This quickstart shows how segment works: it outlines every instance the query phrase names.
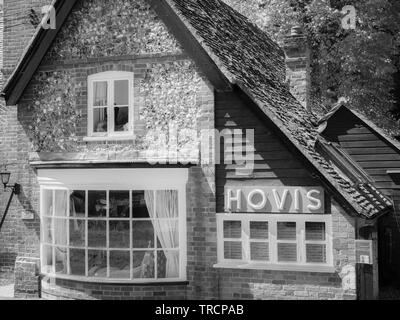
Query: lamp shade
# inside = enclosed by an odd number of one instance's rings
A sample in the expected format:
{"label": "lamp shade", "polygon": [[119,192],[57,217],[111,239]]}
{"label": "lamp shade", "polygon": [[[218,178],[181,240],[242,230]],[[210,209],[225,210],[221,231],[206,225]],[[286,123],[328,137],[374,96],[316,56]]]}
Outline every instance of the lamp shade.
{"label": "lamp shade", "polygon": [[1,179],[2,184],[7,185],[9,183],[11,174],[10,172],[2,172],[0,173]]}

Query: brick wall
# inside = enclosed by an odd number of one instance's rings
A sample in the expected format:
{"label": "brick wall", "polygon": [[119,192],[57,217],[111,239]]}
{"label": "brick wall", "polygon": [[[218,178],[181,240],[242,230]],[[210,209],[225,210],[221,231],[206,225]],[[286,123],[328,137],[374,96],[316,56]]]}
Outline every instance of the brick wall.
{"label": "brick wall", "polygon": [[39,270],[40,260],[37,258],[31,258],[19,257],[15,263],[15,271],[14,296],[21,299],[32,298],[38,298],[40,293],[39,292]]}
{"label": "brick wall", "polygon": [[4,46],[3,48],[4,28],[4,10],[3,6],[4,6],[3,0],[1,0],[0,3],[0,83],[2,86],[3,82],[3,75],[1,71],[3,68],[3,54]]}
{"label": "brick wall", "polygon": [[[32,256],[38,256],[39,220],[35,215],[36,209],[35,197],[31,198],[33,189],[27,187],[34,176],[33,170],[26,164],[25,152],[29,142],[18,119],[18,109],[14,107],[6,107],[3,98],[0,103],[0,165],[7,164],[7,168],[13,173],[12,184],[16,181],[24,185],[21,195],[14,197],[6,220],[0,235],[0,274],[9,274],[14,271],[14,267],[17,256],[21,254],[27,257]],[[3,0],[4,14],[4,32],[1,36],[3,48],[2,55],[2,72],[5,76],[3,80],[9,75],[34,32],[34,28],[29,20],[30,9],[34,9],[40,14],[40,8],[49,2],[44,0],[25,1],[21,0]],[[0,192],[0,212],[3,213],[10,194],[9,192]]]}
{"label": "brick wall", "polygon": [[[0,272],[8,272],[13,270],[16,258],[20,255],[26,257],[38,257],[39,251],[38,245],[39,237],[38,197],[38,189],[34,187],[36,179],[33,169],[27,164],[27,153],[29,141],[18,119],[18,109],[15,107],[2,107],[0,117],[6,125],[2,127],[0,143],[2,156],[1,163],[6,163],[9,171],[12,172],[11,183],[17,182],[22,185],[22,191],[20,195],[14,197],[6,219],[0,234]],[[10,191],[0,193],[0,212],[3,213],[10,195]]]}
{"label": "brick wall", "polygon": [[186,284],[155,285],[132,285],[100,284],[63,280],[47,279],[41,282],[42,294],[42,298],[48,300],[95,300],[99,299],[114,300],[186,300],[187,296],[186,292],[187,286]]}
{"label": "brick wall", "polygon": [[33,35],[35,28],[31,23],[30,14],[32,8],[37,14],[40,21],[42,17],[41,10],[42,7],[51,3],[50,0],[4,0],[4,16],[5,14],[4,22],[5,26],[4,43],[4,69],[6,75],[10,74],[13,68],[19,59],[24,49]]}

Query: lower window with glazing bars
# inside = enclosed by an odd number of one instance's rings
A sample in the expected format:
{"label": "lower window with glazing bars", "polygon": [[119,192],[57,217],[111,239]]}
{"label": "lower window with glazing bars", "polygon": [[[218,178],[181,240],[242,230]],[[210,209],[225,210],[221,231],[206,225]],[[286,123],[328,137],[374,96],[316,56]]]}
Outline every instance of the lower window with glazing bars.
{"label": "lower window with glazing bars", "polygon": [[217,214],[218,236],[218,262],[217,267],[227,267],[247,269],[269,269],[275,267],[279,269],[321,271],[326,271],[333,266],[331,227],[331,215],[327,215],[257,214]]}

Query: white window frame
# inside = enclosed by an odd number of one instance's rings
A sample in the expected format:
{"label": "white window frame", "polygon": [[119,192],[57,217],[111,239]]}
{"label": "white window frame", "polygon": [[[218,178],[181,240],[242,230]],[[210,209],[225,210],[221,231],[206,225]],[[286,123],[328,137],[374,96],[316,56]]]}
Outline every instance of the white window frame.
{"label": "white window frame", "polygon": [[[87,132],[88,136],[85,140],[99,140],[122,139],[133,138],[134,132],[134,72],[118,71],[107,71],[94,74],[89,76],[87,81],[88,87],[88,128]],[[114,85],[115,81],[119,81],[121,80],[125,80],[129,81],[129,130],[122,132],[115,132],[114,123],[114,103],[115,99],[114,94]],[[107,110],[107,132],[94,132],[93,125],[93,114],[96,107],[93,105],[94,91],[94,82],[107,82],[107,106],[105,106]]]}
{"label": "white window frame", "polygon": [[[186,184],[188,180],[188,169],[106,169],[102,170],[94,169],[73,169],[59,170],[45,169],[38,171],[38,179],[40,186],[40,206],[41,228],[40,246],[41,274],[55,278],[100,283],[162,283],[186,281],[187,255],[186,203]],[[179,223],[179,249],[180,269],[178,278],[157,278],[156,260],[155,263],[155,278],[133,279],[131,270],[131,279],[123,279],[92,277],[88,277],[88,250],[103,250],[103,248],[88,248],[88,222],[85,223],[85,247],[76,248],[85,251],[85,276],[70,275],[70,267],[68,263],[68,274],[56,274],[54,264],[55,258],[54,254],[55,240],[53,235],[52,244],[44,243],[43,233],[44,229],[44,218],[49,218],[44,213],[43,200],[44,190],[72,190],[85,191],[87,200],[88,191],[105,190],[110,191],[139,190],[177,190],[179,211],[178,215]],[[53,245],[53,266],[50,272],[46,272],[43,264],[44,260],[44,253],[43,246]],[[108,208],[106,218],[89,218],[87,214],[88,210],[86,200],[86,216],[78,219],[87,221],[94,220],[107,221],[112,220],[123,220],[130,221],[131,231],[132,227],[132,210],[130,210],[130,219],[109,218]],[[107,256],[109,260],[109,252],[118,248],[109,248],[109,235],[107,222]],[[69,241],[69,229],[68,232],[66,248],[71,248]],[[129,251],[136,251],[132,246],[132,234]],[[69,212],[69,202],[67,202],[67,212]],[[54,219],[53,219],[52,227],[54,231]],[[68,262],[69,260],[69,249],[68,251]],[[67,230],[70,224],[67,223]],[[123,251],[128,250],[124,247]],[[156,247],[152,250],[157,251]],[[109,276],[109,267],[107,272]]]}
{"label": "white window frame", "polygon": [[[309,215],[301,214],[250,214],[246,213],[242,214],[223,214],[217,214],[217,239],[218,263],[213,266],[219,268],[247,269],[270,270],[304,271],[315,272],[334,272],[332,241],[332,216],[328,214]],[[269,244],[269,261],[252,261],[250,258],[250,242],[259,242],[250,238],[250,221],[268,222],[268,240],[261,240]],[[306,243],[321,244],[326,244],[326,263],[310,263],[306,262]],[[325,223],[325,241],[306,241],[305,226],[305,222],[321,222]],[[297,262],[278,262],[278,243],[293,243],[297,242]],[[296,241],[288,240],[277,240],[277,222],[296,222]],[[224,259],[224,241],[242,241],[242,259]],[[224,231],[223,229],[224,221],[242,221],[242,233],[240,239],[224,238]]]}

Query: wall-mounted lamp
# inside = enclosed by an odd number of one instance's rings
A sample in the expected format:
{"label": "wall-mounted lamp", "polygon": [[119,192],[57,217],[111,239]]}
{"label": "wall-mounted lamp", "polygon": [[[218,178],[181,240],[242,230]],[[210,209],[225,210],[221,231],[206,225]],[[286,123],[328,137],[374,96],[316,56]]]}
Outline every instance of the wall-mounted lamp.
{"label": "wall-mounted lamp", "polygon": [[21,190],[21,186],[20,185],[16,183],[13,185],[9,185],[9,182],[11,177],[11,173],[6,170],[1,172],[0,171],[1,182],[4,186],[4,190],[11,189],[12,191],[3,216],[0,222],[0,232],[6,217],[12,200],[14,195],[16,195],[20,194]]}
{"label": "wall-mounted lamp", "polygon": [[8,188],[12,189],[13,193],[18,195],[20,192],[20,186],[19,184],[9,185],[10,177],[11,177],[11,173],[7,171],[4,171],[0,172],[1,181],[4,187],[4,190],[7,190]]}
{"label": "wall-mounted lamp", "polygon": [[1,182],[2,182],[5,188],[6,188],[9,182],[11,174],[10,172],[1,172],[0,174],[1,178]]}

